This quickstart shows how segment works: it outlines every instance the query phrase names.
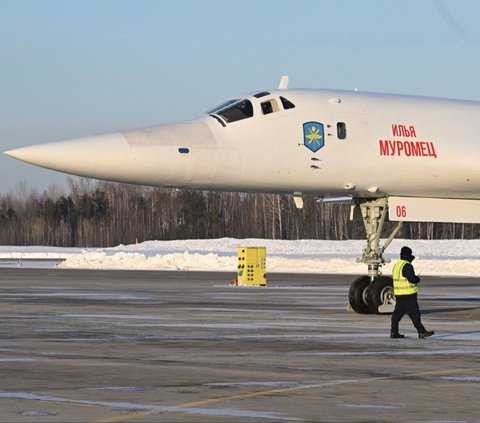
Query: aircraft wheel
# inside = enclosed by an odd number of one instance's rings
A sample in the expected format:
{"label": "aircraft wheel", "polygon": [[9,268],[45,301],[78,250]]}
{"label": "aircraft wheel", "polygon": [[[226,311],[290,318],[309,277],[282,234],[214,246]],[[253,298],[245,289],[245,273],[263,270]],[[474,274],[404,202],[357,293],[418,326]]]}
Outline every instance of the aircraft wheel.
{"label": "aircraft wheel", "polygon": [[391,312],[380,312],[378,307],[384,304],[394,304],[395,298],[393,292],[393,280],[391,277],[384,276],[377,278],[368,286],[366,294],[367,302],[371,312],[375,314],[391,314]]}
{"label": "aircraft wheel", "polygon": [[360,314],[370,314],[371,312],[367,302],[367,290],[370,284],[370,278],[367,276],[363,276],[356,279],[351,285],[349,291],[349,301],[351,306],[354,311]]}

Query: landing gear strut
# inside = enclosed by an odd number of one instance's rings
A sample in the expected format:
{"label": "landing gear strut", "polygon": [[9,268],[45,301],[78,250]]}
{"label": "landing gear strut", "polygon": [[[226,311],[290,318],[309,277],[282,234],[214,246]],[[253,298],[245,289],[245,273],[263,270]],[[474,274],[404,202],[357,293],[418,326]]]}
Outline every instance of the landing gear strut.
{"label": "landing gear strut", "polygon": [[386,241],[383,246],[380,246],[380,239],[383,228],[388,212],[388,198],[381,198],[377,199],[359,199],[352,207],[352,214],[351,219],[353,219],[353,213],[359,208],[367,236],[367,246],[363,251],[362,256],[356,262],[368,264],[368,276],[364,276],[355,280],[350,287],[349,294],[349,300],[351,308],[358,313],[365,314],[369,313],[380,314],[387,314],[392,313],[395,305],[395,298],[393,294],[393,282],[392,278],[382,275],[380,269],[388,261],[383,258],[383,253],[401,228],[403,222],[399,222]]}

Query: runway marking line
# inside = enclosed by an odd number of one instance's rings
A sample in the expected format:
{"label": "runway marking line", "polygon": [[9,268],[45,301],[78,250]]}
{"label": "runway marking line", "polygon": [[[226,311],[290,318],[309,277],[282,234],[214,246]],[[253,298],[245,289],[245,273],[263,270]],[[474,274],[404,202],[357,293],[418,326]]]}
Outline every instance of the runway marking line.
{"label": "runway marking line", "polygon": [[[371,378],[342,380],[327,382],[322,382],[315,384],[265,390],[214,398],[199,401],[180,404],[171,407],[180,408],[192,408],[217,403],[234,400],[252,398],[289,392],[297,391],[305,389],[313,389],[328,386],[344,385],[354,383],[364,383],[389,380],[408,378],[412,378],[453,373],[468,373],[480,371],[480,368],[467,368],[465,369],[448,369],[414,373],[402,375],[383,376]],[[94,421],[91,423],[113,423],[130,420],[143,417],[152,414],[152,412],[139,412],[114,416]]]}

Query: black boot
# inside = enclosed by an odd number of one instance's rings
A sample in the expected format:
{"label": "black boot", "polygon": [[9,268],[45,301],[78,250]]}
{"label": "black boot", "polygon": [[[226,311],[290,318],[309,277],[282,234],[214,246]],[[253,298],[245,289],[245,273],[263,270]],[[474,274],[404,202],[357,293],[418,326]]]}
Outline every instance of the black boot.
{"label": "black boot", "polygon": [[405,338],[405,335],[401,334],[397,332],[396,333],[393,332],[390,334],[390,338],[394,339]]}
{"label": "black boot", "polygon": [[429,331],[425,330],[424,332],[420,332],[418,335],[419,338],[422,339],[429,337],[433,335],[434,335],[435,332],[433,331]]}

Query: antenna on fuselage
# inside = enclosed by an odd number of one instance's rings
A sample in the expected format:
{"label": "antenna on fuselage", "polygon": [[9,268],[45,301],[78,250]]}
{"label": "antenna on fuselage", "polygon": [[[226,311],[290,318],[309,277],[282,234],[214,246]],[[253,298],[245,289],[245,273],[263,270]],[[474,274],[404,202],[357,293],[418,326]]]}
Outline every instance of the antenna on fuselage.
{"label": "antenna on fuselage", "polygon": [[283,90],[289,89],[288,88],[289,80],[289,76],[287,75],[283,75],[281,78],[278,89]]}

